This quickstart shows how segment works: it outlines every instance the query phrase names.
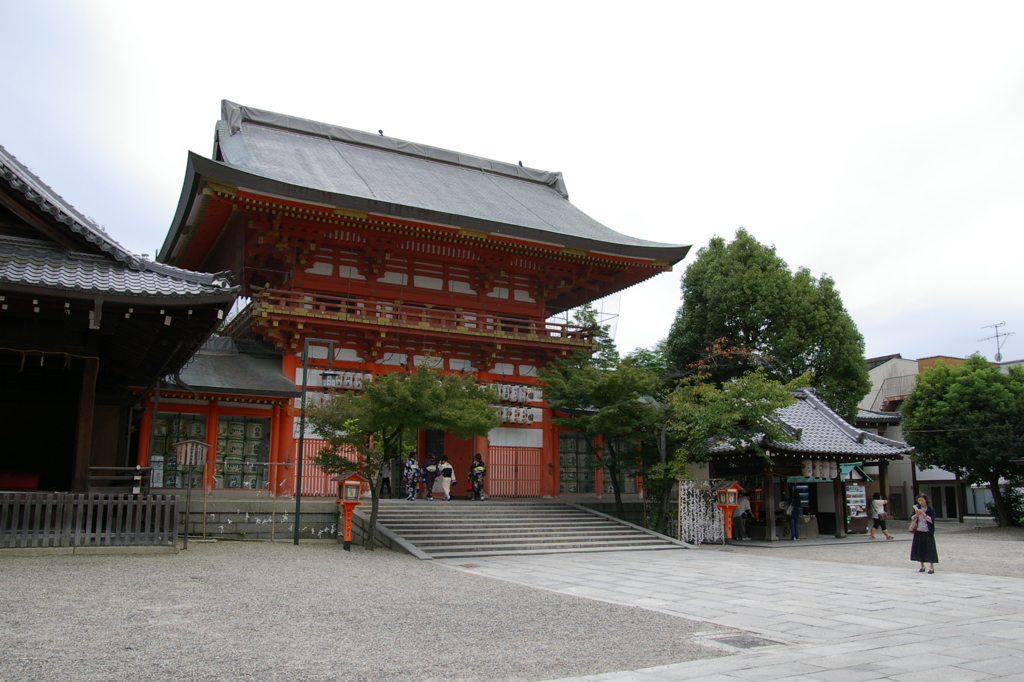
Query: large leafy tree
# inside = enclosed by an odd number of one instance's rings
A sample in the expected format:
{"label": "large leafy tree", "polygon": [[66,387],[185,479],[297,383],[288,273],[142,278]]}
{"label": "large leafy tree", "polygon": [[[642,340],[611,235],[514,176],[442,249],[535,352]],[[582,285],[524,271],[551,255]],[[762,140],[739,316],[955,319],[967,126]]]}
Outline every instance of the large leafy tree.
{"label": "large leafy tree", "polygon": [[918,448],[913,459],[922,467],[935,466],[957,474],[969,483],[988,482],[992,493],[995,510],[1000,523],[1005,526],[1012,521],[1000,484],[1002,478],[1013,479],[1016,469],[1013,460],[1024,458],[1024,371],[1015,367],[1006,375],[977,354],[954,368],[940,361],[934,368],[920,375],[918,383],[901,407],[904,434],[908,443]]}
{"label": "large leafy tree", "polygon": [[307,419],[316,433],[327,441],[327,445],[314,460],[326,473],[337,474],[349,470],[357,471],[371,482],[371,515],[366,547],[373,550],[383,468],[395,457],[400,456],[399,448],[403,432],[430,429],[446,430],[461,438],[486,434],[500,424],[500,419],[491,404],[495,398],[492,392],[477,385],[475,375],[445,374],[424,365],[412,373],[394,372],[382,376],[372,383],[364,383],[362,393],[349,392],[330,395],[323,404],[307,409]]}
{"label": "large leafy tree", "polygon": [[711,370],[710,383],[720,383],[739,377],[756,368],[762,367],[769,377],[786,384],[809,371],[812,383],[829,405],[849,420],[855,416],[857,404],[870,389],[864,354],[864,341],[843,305],[832,279],[824,275],[816,280],[804,267],[793,273],[773,247],[763,245],[742,228],[730,244],[718,236],[698,252],[697,259],[689,265],[682,280],[682,303],[667,340],[666,351],[670,367],[681,375],[717,344],[735,349],[735,353],[719,359]]}

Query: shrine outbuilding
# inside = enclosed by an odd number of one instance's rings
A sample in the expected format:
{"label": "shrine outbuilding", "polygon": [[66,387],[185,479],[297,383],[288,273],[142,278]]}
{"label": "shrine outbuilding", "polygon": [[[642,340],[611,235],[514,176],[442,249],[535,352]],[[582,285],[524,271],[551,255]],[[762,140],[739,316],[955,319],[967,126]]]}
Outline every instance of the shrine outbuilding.
{"label": "shrine outbuilding", "polygon": [[[491,496],[528,497],[602,491],[602,484],[574,435],[552,426],[537,372],[544,364],[579,350],[592,351],[592,331],[555,316],[671,270],[691,247],[640,240],[609,229],[570,204],[563,175],[239,105],[224,100],[211,160],[190,153],[176,215],[157,258],[161,263],[206,272],[229,271],[241,286],[242,305],[220,333],[241,345],[258,341],[280,355],[279,371],[295,388],[304,383],[313,395],[323,390],[322,372],[329,367],[342,375],[340,390],[356,391],[385,372],[409,372],[423,362],[449,372],[472,372],[482,384],[493,385],[503,424],[487,437],[462,441],[445,432],[420,432],[417,437],[420,456],[446,454],[461,474],[476,451],[488,462],[487,488]],[[240,394],[210,386],[194,395],[181,389],[156,406],[150,403],[140,446],[141,461],[161,461],[174,437],[184,431],[210,444],[206,487],[254,487],[284,494],[294,489],[288,474],[296,456],[297,396]],[[314,467],[304,462],[303,493],[333,488]],[[306,433],[305,453],[316,453],[315,435]],[[171,470],[164,480],[182,484]]]}
{"label": "shrine outbuilding", "polygon": [[706,468],[697,472],[698,478],[705,477],[715,480],[737,480],[751,497],[755,520],[748,525],[749,535],[756,540],[776,540],[788,537],[789,523],[783,519],[787,500],[798,496],[803,510],[799,531],[801,538],[811,538],[823,533],[845,538],[849,532],[868,532],[867,466],[871,466],[880,478],[881,489],[886,490],[887,465],[914,451],[909,445],[851,425],[829,407],[814,388],[804,388],[793,391],[794,403],[777,411],[777,418],[792,440],[778,441],[761,438],[758,444],[763,454],[751,449],[745,452],[724,444],[716,447]]}
{"label": "shrine outbuilding", "polygon": [[91,471],[98,467],[123,467],[135,464],[134,434],[141,412],[134,409],[145,392],[154,388],[161,377],[175,373],[220,324],[239,292],[224,273],[195,273],[129,253],[92,220],[81,214],[6,150],[0,146],[0,433],[0,490],[88,491]]}

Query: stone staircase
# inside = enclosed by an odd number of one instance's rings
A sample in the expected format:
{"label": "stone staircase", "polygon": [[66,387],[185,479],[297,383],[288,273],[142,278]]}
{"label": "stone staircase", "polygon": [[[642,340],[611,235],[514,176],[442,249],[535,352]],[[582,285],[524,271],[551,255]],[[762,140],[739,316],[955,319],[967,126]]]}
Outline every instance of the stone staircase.
{"label": "stone staircase", "polygon": [[[679,549],[688,545],[603,514],[572,504],[541,502],[442,500],[428,501],[381,500],[378,517],[378,533],[388,546],[404,550],[424,559],[459,558],[500,555],[632,550]],[[364,505],[355,512],[364,522],[369,520],[369,505]]]}

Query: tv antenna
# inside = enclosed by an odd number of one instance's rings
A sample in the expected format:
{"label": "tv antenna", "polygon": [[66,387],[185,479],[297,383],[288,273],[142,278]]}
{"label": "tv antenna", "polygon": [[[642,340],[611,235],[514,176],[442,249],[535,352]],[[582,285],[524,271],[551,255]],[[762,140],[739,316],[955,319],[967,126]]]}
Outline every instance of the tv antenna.
{"label": "tv antenna", "polygon": [[1002,357],[1001,350],[1002,346],[1005,342],[1006,337],[1016,334],[1014,332],[1000,333],[999,327],[1006,325],[1005,321],[995,324],[985,326],[981,328],[991,328],[995,329],[995,335],[979,340],[979,342],[995,339],[997,348],[997,351],[994,357],[996,362],[1002,362]]}

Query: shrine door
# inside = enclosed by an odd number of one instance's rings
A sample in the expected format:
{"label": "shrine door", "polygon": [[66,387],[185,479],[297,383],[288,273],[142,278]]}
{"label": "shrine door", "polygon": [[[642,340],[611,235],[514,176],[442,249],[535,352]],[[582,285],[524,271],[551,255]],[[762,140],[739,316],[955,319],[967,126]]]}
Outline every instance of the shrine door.
{"label": "shrine door", "polygon": [[486,492],[491,497],[539,497],[541,493],[542,448],[528,447],[498,446],[491,445],[488,451]]}

